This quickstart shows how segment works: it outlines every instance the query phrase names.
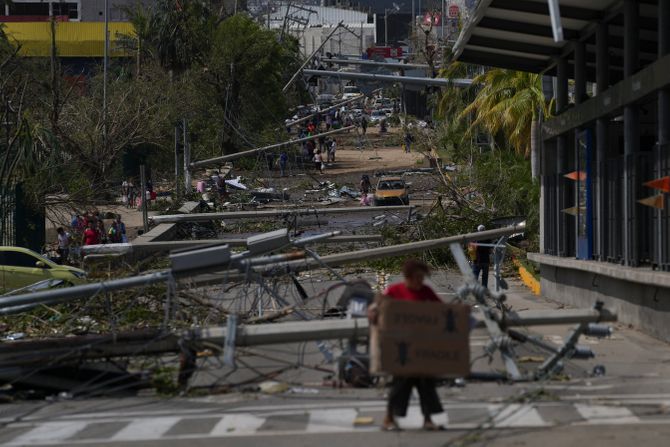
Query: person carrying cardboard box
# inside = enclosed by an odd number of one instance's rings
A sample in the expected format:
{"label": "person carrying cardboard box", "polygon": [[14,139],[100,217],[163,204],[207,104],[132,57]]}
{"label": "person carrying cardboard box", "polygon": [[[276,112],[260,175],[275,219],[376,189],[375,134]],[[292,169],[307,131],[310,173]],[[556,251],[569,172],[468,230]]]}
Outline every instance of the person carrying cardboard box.
{"label": "person carrying cardboard box", "polygon": [[[428,431],[445,430],[444,426],[435,424],[432,420],[432,415],[444,412],[436,388],[436,380],[431,377],[404,377],[394,376],[388,398],[387,411],[382,426],[383,431],[399,431],[400,428],[396,421],[396,417],[405,417],[413,388],[416,387],[419,395],[421,408],[424,418],[423,429]],[[430,271],[428,265],[418,260],[407,260],[403,267],[404,281],[390,285],[374,304],[369,307],[368,316],[372,325],[377,325],[380,315],[379,311],[381,300],[389,299],[412,302],[442,302],[433,290],[423,282]]]}

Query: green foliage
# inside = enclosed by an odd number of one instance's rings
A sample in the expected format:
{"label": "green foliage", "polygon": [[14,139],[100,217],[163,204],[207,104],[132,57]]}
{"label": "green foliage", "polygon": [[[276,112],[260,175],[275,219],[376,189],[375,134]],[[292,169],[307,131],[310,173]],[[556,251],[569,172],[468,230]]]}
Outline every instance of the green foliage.
{"label": "green foliage", "polygon": [[464,108],[461,114],[462,118],[474,117],[470,129],[484,128],[492,135],[503,133],[509,143],[518,153],[529,156],[531,152],[531,133],[532,125],[540,120],[541,116],[549,116],[549,104],[545,99],[542,87],[542,75],[505,69],[492,69],[474,78],[473,84],[478,90],[472,102]]}
{"label": "green foliage", "polygon": [[463,211],[459,214],[467,224],[467,229],[471,231],[476,227],[476,223],[486,223],[496,218],[516,216],[522,216],[526,218],[527,228],[527,237],[532,248],[538,245],[539,225],[539,183],[532,178],[530,164],[522,155],[509,151],[488,151],[480,154],[474,158],[471,164],[466,161],[471,154],[457,151],[455,160],[462,170],[453,178],[457,185],[464,190],[473,191],[473,201],[478,204],[472,217]]}
{"label": "green foliage", "polygon": [[220,130],[220,139],[216,153],[230,153],[261,142],[257,137],[270,128],[274,129],[283,125],[283,119],[287,113],[287,105],[286,98],[282,91],[287,71],[292,67],[296,55],[294,46],[278,42],[276,33],[260,26],[247,16],[239,14],[222,21],[214,32],[210,56],[200,77],[200,97],[209,114],[216,119],[216,128]]}
{"label": "green foliage", "polygon": [[152,370],[151,379],[152,386],[155,388],[157,393],[162,396],[174,396],[179,390],[179,386],[177,381],[178,369],[175,367],[161,365]]}
{"label": "green foliage", "polygon": [[164,69],[177,72],[181,72],[195,65],[204,63],[210,48],[212,35],[216,27],[217,19],[208,8],[204,2],[196,0],[158,0],[149,5],[144,5],[140,2],[126,9],[129,18],[134,27],[136,36],[128,41],[140,55],[140,61],[152,59],[159,62]]}

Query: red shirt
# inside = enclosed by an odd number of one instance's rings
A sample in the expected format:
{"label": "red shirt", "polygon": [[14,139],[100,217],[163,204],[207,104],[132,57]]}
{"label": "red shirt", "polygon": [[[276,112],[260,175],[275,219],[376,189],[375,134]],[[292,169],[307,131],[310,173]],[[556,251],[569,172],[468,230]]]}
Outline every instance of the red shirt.
{"label": "red shirt", "polygon": [[442,302],[431,288],[425,285],[419,290],[409,289],[405,283],[397,283],[388,286],[384,294],[397,300],[408,301]]}
{"label": "red shirt", "polygon": [[84,245],[96,245],[100,243],[100,240],[98,231],[94,229],[87,228],[84,232]]}

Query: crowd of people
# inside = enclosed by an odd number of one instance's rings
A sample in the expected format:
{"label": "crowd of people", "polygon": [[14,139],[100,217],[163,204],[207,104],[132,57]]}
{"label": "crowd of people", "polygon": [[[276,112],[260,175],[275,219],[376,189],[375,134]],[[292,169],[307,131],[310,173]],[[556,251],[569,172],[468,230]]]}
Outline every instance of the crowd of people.
{"label": "crowd of people", "polygon": [[[123,204],[128,208],[133,208],[141,206],[141,188],[138,188],[132,178],[130,178],[123,181],[121,187],[121,196]],[[145,199],[149,204],[152,200],[156,200],[157,195],[154,189],[152,181],[149,179],[146,183],[146,195]]]}
{"label": "crowd of people", "polygon": [[107,228],[105,225],[105,220],[99,211],[91,211],[86,213],[74,215],[70,223],[69,230],[62,226],[57,228],[57,237],[54,243],[58,257],[59,262],[65,264],[71,262],[78,255],[78,247],[82,246],[115,243],[123,243],[128,242],[126,227],[121,216],[117,214]]}

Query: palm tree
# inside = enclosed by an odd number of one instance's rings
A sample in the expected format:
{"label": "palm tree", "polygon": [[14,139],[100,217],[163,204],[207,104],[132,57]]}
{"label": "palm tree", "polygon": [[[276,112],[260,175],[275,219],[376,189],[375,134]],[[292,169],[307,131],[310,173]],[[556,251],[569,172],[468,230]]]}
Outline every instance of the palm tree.
{"label": "palm tree", "polygon": [[533,178],[537,178],[539,171],[540,126],[542,117],[550,115],[550,103],[545,98],[542,88],[542,75],[538,74],[504,69],[492,69],[476,77],[472,85],[479,88],[474,99],[461,113],[462,118],[470,116],[474,117],[469,133],[479,127],[486,129],[492,136],[502,133],[513,148],[519,153],[531,158],[531,169]]}

